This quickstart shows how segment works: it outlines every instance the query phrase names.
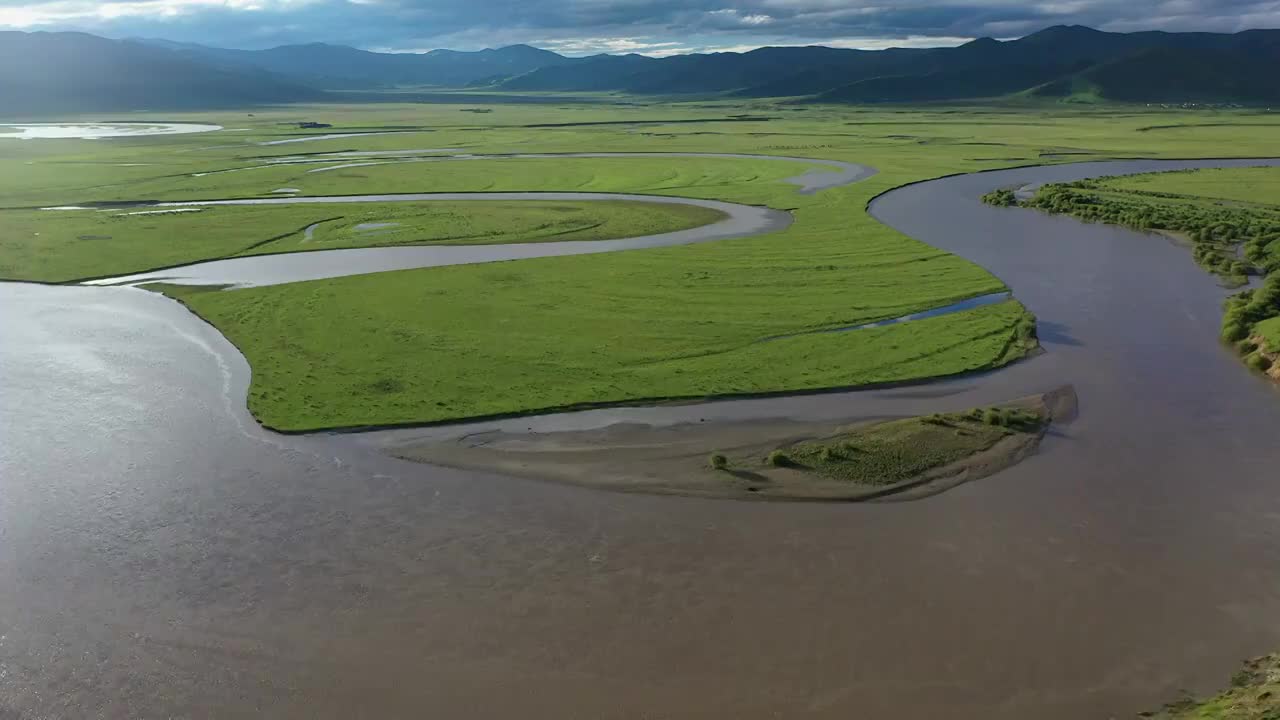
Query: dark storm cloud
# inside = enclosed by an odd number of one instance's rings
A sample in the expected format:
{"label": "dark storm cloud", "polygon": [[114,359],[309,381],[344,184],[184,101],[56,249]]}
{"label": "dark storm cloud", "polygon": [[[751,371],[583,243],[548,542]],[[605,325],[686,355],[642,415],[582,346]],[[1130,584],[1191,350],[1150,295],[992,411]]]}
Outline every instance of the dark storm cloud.
{"label": "dark storm cloud", "polygon": [[381,49],[422,49],[444,46],[468,48],[523,42],[586,52],[628,50],[671,52],[692,48],[807,43],[882,45],[897,40],[919,45],[935,38],[955,40],[983,36],[1012,37],[1055,24],[1071,23],[1124,31],[1143,29],[1233,31],[1254,27],[1280,27],[1280,0],[1039,0],[1031,2],[1004,0],[490,0],[153,0],[19,2],[0,0],[0,25],[22,29],[76,29],[116,36],[146,36],[243,47],[261,47],[283,43],[327,41]]}

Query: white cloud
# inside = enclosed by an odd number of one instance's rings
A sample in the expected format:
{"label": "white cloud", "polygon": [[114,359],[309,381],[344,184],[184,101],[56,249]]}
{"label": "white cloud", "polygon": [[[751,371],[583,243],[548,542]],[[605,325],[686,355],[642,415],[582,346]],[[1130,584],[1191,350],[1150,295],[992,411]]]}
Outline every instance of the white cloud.
{"label": "white cloud", "polygon": [[1150,29],[1228,31],[1280,25],[1280,0],[105,0],[0,0],[0,28],[85,31],[112,37],[157,37],[222,46],[260,48],[283,44],[321,41],[400,51],[448,48],[467,50],[523,43],[572,54],[635,53],[657,56],[700,51],[743,51],[762,46],[820,45],[865,49],[956,45],[977,36],[1018,37],[1056,23],[1071,22],[1117,31]]}
{"label": "white cloud", "polygon": [[175,18],[210,10],[253,11],[272,11],[287,12],[321,0],[126,0],[115,2],[90,2],[78,0],[55,0],[51,2],[37,3],[0,8],[0,26],[22,29],[73,24],[86,24],[103,23],[132,18]]}
{"label": "white cloud", "polygon": [[677,41],[658,41],[647,38],[624,37],[602,38],[591,38],[574,38],[551,40],[541,43],[540,46],[554,51],[572,55],[606,53],[617,54],[636,53],[658,57],[687,52],[687,48]]}

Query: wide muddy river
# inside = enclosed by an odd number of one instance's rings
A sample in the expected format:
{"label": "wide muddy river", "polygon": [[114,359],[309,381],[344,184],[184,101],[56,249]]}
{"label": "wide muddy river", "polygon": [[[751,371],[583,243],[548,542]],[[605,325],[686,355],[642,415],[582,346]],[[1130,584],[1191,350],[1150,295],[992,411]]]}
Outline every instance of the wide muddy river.
{"label": "wide muddy river", "polygon": [[1121,717],[1224,682],[1243,657],[1280,647],[1279,396],[1216,342],[1223,290],[1181,249],[1160,238],[1023,210],[985,207],[977,198],[991,188],[1123,172],[1256,162],[1159,163],[1146,161],[1012,170],[937,180],[889,192],[870,208],[882,222],[991,268],[1039,318],[1045,354],[990,375],[904,389],[587,412],[486,425],[539,429],[589,427],[626,420],[660,423],[692,418],[876,416],[963,407],[1073,383],[1080,397],[1081,415],[1046,438],[1039,454],[1010,470],[923,501],[888,505],[769,504],[621,494],[399,462],[377,449],[412,435],[459,433],[476,427],[344,436],[281,437],[258,428],[243,406],[249,373],[243,357],[216,332],[164,297],[136,289],[0,284],[0,434],[0,713],[26,717],[213,717],[836,718],[1069,720]]}

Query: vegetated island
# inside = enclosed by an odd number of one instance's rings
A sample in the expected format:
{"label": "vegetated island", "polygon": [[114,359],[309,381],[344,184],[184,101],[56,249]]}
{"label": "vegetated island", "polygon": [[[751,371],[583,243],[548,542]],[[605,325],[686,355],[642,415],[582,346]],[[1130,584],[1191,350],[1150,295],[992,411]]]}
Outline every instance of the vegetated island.
{"label": "vegetated island", "polygon": [[1249,660],[1233,675],[1229,688],[1209,699],[1187,698],[1168,704],[1159,711],[1141,713],[1140,717],[1162,720],[1268,720],[1280,717],[1280,654],[1271,654]]}
{"label": "vegetated island", "polygon": [[619,424],[595,430],[532,434],[497,431],[474,433],[444,441],[413,442],[387,449],[395,456],[419,462],[576,484],[619,491],[742,499],[851,501],[904,500],[926,497],[1003,470],[1033,454],[1052,423],[1071,420],[1076,410],[1075,389],[1066,387],[996,406],[893,420],[808,422],[785,420],[690,423],[658,428],[643,424]]}
{"label": "vegetated island", "polygon": [[1243,290],[1226,301],[1222,324],[1222,339],[1234,347],[1248,366],[1280,382],[1280,203],[1280,168],[1262,167],[1162,172],[1043,185],[1030,197],[1021,200],[1013,188],[1000,188],[983,196],[983,202],[998,206],[1020,206],[1159,233],[1190,244],[1197,264],[1236,287],[1247,284],[1252,276],[1264,278],[1259,287]]}

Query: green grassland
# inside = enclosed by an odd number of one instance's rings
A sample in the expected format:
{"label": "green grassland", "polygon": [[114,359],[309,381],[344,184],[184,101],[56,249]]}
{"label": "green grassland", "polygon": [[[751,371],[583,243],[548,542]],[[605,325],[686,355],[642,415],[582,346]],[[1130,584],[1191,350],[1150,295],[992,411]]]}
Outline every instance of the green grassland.
{"label": "green grassland", "polygon": [[[840,293],[838,279],[796,287],[777,280],[769,290],[757,285],[736,304],[723,301],[735,271],[701,273],[703,282],[690,286],[673,279],[653,284],[652,263],[633,263],[617,252],[603,265],[585,256],[386,273],[229,292],[209,292],[169,286],[159,288],[185,302],[220,329],[250,358],[254,372],[248,405],[263,423],[281,430],[436,421],[654,398],[681,398],[821,388],[906,380],[991,367],[1021,356],[1029,323],[1020,304],[1008,302],[961,314],[887,327],[758,342],[761,338],[797,330],[794,314],[813,304],[837,312],[829,296]],[[836,324],[874,320],[875,314],[832,316]],[[333,303],[342,303],[342,323],[334,323]]]}
{"label": "green grassland", "polygon": [[1263,339],[1265,344],[1264,348],[1267,352],[1276,353],[1280,353],[1280,315],[1263,321],[1256,324],[1253,329],[1254,333]]}
{"label": "green grassland", "polygon": [[[510,202],[469,200],[444,202],[246,206],[204,206],[195,211],[174,212],[147,208],[103,210],[0,210],[0,278],[53,282],[121,274],[212,259],[258,254],[414,244],[478,244],[606,239],[668,232],[711,223],[724,217],[720,211],[688,205],[606,201],[574,202],[542,201]],[[386,227],[359,227],[371,223],[393,223]]]}
{"label": "green grassland", "polygon": [[[390,208],[383,204],[349,206],[350,212],[340,219],[324,222],[315,228],[312,239],[296,236],[258,248],[255,252],[268,252],[412,244],[469,245],[500,243],[597,240],[664,233],[713,223],[726,217],[725,213],[708,208],[677,204],[655,204],[623,201],[557,202],[532,200],[511,202],[489,201],[430,202],[399,208]],[[368,227],[368,225],[395,223],[391,226]]]}
{"label": "green grassland", "polygon": [[1045,419],[1031,409],[986,408],[964,413],[940,414],[879,423],[834,437],[800,443],[777,451],[769,457],[773,463],[803,468],[829,478],[867,486],[890,485],[918,477],[932,469],[945,466],[993,447],[999,441],[1012,435],[1038,433]]}
{"label": "green grassland", "polygon": [[[335,158],[331,163],[267,165],[254,159],[232,171],[188,174],[78,190],[73,204],[143,199],[187,200],[273,196],[278,188],[295,188],[305,195],[453,192],[491,192],[551,190],[573,192],[618,192],[715,198],[723,188],[765,184],[805,172],[805,165],[765,160],[698,158],[594,158],[441,160],[426,162],[393,163],[319,171],[353,163],[351,158]],[[37,196],[41,202],[54,202],[46,191]]]}
{"label": "green grassland", "polygon": [[[1107,158],[1220,156],[1225,146],[1242,156],[1266,156],[1280,146],[1280,128],[1263,113],[1013,108],[859,108],[715,102],[669,104],[488,105],[489,113],[462,112],[474,105],[303,106],[258,112],[166,116],[222,123],[222,133],[109,141],[0,142],[0,206],[14,208],[108,200],[260,197],[280,187],[300,188],[304,194],[484,190],[593,190],[705,197],[790,210],[796,222],[784,231],[754,238],[613,254],[419,270],[214,293],[174,290],[243,349],[254,370],[249,407],[268,424],[289,429],[454,419],[479,415],[658,397],[784,391],[927,378],[1000,365],[1025,351],[1026,318],[1013,302],[947,316],[863,331],[760,342],[766,338],[892,317],[1005,288],[1000,280],[967,261],[900,235],[866,215],[865,206],[874,195],[904,183],[955,173],[1037,163]],[[262,163],[262,157],[357,151],[402,152],[451,147],[469,153],[682,151],[772,154],[863,162],[881,173],[857,184],[803,196],[781,179],[804,172],[803,164],[776,161],[690,158],[498,159],[379,165],[319,172],[310,164],[208,174]],[[299,135],[392,130],[412,132],[281,145],[256,144]],[[302,119],[330,122],[333,129],[302,132],[281,124]],[[259,224],[250,241],[302,225]],[[747,111],[768,120],[727,121]]]}
{"label": "green grassland", "polygon": [[1176,195],[1189,198],[1223,200],[1280,207],[1280,169],[1272,167],[1209,169],[1128,176],[1109,179],[1105,184],[1110,189],[1122,191],[1137,191]]}

